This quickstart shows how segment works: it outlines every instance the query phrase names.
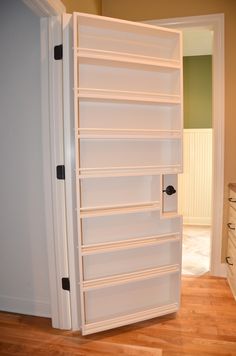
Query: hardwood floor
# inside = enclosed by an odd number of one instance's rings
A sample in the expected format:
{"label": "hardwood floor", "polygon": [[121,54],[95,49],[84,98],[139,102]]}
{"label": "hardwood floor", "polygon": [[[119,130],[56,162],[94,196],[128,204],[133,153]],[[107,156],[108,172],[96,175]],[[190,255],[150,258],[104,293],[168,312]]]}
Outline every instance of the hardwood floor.
{"label": "hardwood floor", "polygon": [[50,328],[50,319],[6,313],[0,313],[0,355],[31,355],[35,356],[60,355],[137,355],[148,356],[153,355],[157,356],[161,355],[161,349],[164,356],[193,355],[236,355],[236,305],[225,279],[205,276],[199,277],[183,277],[182,300],[181,310],[175,315],[167,316],[104,332],[93,335],[82,337],[79,332],[62,331]]}

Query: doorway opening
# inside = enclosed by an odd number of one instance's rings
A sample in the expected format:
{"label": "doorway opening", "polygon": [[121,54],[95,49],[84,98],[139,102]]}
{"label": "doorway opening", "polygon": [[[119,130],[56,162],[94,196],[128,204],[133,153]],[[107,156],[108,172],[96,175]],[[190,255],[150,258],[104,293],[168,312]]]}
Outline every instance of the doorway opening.
{"label": "doorway opening", "polygon": [[212,198],[211,233],[211,239],[210,243],[211,247],[210,258],[210,274],[216,276],[226,276],[225,265],[222,261],[222,237],[224,190],[224,97],[225,93],[224,84],[224,14],[213,14],[212,15],[194,16],[190,17],[174,18],[158,20],[144,21],[147,23],[158,26],[162,26],[179,30],[190,29],[204,30],[205,29],[212,31],[213,35],[212,60],[212,80],[213,84],[212,91],[212,146],[213,150],[212,169]]}
{"label": "doorway opening", "polygon": [[182,266],[182,274],[191,275],[202,275],[210,271],[211,239],[212,193],[212,61],[213,31],[209,29],[202,29],[188,28],[183,30],[183,83],[184,101],[183,160],[184,172],[179,177],[179,185],[178,193],[179,211],[183,217],[183,243]]}

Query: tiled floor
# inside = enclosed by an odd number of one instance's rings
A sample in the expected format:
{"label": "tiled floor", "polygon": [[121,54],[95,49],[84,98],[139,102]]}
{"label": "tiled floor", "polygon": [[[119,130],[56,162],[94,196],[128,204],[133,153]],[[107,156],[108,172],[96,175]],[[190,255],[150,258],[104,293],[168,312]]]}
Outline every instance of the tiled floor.
{"label": "tiled floor", "polygon": [[189,275],[201,275],[209,271],[210,253],[210,227],[206,226],[193,226],[185,225],[183,228],[183,246],[182,269],[182,274]]}

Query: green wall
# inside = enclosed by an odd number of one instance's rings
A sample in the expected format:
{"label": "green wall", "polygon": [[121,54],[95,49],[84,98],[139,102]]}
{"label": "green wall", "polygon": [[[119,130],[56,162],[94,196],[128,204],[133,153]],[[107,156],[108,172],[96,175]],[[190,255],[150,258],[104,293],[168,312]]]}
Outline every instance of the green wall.
{"label": "green wall", "polygon": [[212,128],[212,55],[204,55],[202,56],[191,56],[183,58],[184,91],[184,128]]}

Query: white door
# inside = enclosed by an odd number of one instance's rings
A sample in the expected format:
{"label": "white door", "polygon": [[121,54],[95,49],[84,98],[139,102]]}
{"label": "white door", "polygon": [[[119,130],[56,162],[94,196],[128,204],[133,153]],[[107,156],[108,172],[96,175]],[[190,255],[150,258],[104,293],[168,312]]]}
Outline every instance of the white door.
{"label": "white door", "polygon": [[76,249],[73,275],[79,288],[76,298],[79,304],[82,334],[88,334],[175,312],[179,309],[180,293],[182,219],[177,213],[177,174],[182,171],[182,65],[181,32],[173,30],[86,14],[73,13],[73,37],[74,69],[72,74],[74,98],[74,128],[75,170],[71,172],[75,179],[76,200],[75,204],[77,211],[73,239]]}

